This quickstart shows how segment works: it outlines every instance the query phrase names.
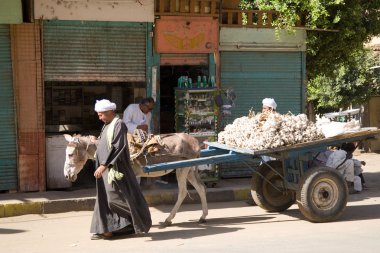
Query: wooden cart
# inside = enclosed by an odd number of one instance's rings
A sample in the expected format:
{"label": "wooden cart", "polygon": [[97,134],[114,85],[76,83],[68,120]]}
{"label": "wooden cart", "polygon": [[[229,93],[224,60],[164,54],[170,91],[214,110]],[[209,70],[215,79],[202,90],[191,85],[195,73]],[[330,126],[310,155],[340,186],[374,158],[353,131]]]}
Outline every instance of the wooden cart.
{"label": "wooden cart", "polygon": [[266,210],[272,212],[280,212],[287,209],[296,202],[302,214],[309,220],[313,222],[327,222],[335,220],[339,218],[343,212],[347,204],[348,192],[347,184],[341,174],[336,170],[325,166],[315,167],[310,166],[311,162],[319,152],[327,150],[331,146],[339,146],[343,143],[363,141],[374,137],[380,133],[379,129],[367,128],[356,132],[348,133],[333,137],[310,142],[264,150],[256,150],[242,149],[231,147],[215,142],[207,142],[208,148],[201,151],[201,157],[196,159],[186,160],[167,163],[163,163],[151,165],[144,168],[145,172],[148,172],[180,168],[205,164],[214,164],[233,161],[239,161],[248,165],[247,161],[264,156],[269,156],[277,159],[267,162],[263,162],[257,169],[251,168],[253,173],[251,190],[253,198],[257,205]]}

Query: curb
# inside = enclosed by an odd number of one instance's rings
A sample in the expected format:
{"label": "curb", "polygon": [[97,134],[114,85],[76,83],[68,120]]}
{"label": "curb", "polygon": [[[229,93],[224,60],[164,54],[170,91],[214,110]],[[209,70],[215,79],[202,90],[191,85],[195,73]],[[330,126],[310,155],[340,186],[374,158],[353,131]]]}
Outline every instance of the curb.
{"label": "curb", "polygon": [[[0,218],[31,214],[42,214],[59,213],[75,211],[92,211],[95,204],[95,197],[86,197],[84,198],[78,198],[54,200],[48,201],[40,200],[32,201],[34,200],[29,200],[22,203],[10,203],[0,204]],[[206,196],[208,202],[239,201],[246,200],[250,190],[249,186],[242,188],[220,188],[222,189],[211,188],[207,189]],[[176,200],[177,200],[178,190],[161,190],[159,191],[149,191],[143,192],[145,198],[149,206],[154,206],[166,204],[175,204]],[[189,190],[188,194],[183,203],[192,204],[200,203],[200,199],[195,190]]]}

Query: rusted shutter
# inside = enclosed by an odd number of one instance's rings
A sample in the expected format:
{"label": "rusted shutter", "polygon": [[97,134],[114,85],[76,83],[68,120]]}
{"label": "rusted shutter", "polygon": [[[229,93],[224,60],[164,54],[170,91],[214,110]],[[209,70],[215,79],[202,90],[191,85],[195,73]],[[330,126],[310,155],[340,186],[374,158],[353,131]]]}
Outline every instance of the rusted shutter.
{"label": "rusted shutter", "polygon": [[15,111],[12,71],[11,52],[10,30],[9,25],[0,25],[0,120],[1,124],[0,139],[0,190],[12,190],[17,189],[17,164],[16,160],[17,156],[16,147]]}
{"label": "rusted shutter", "polygon": [[43,44],[44,66],[44,77],[45,81],[90,81],[145,82],[146,78],[146,51],[147,23],[80,21],[73,21],[52,20],[43,22]]}

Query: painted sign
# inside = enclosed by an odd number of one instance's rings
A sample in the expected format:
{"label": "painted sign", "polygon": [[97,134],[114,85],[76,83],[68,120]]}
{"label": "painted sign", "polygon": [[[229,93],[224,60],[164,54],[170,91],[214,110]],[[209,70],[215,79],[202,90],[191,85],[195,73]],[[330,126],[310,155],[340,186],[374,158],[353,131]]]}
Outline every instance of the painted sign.
{"label": "painted sign", "polygon": [[155,36],[155,48],[157,53],[211,53],[218,50],[218,21],[210,17],[162,17],[156,21]]}

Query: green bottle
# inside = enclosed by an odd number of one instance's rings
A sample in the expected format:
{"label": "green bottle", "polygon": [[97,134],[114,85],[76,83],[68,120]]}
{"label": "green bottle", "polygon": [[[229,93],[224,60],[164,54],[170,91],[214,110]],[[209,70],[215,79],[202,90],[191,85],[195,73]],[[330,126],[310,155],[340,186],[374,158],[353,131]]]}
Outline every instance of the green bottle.
{"label": "green bottle", "polygon": [[203,87],[207,87],[207,77],[204,75],[202,79]]}
{"label": "green bottle", "polygon": [[201,88],[201,76],[197,76],[197,87],[200,88]]}

